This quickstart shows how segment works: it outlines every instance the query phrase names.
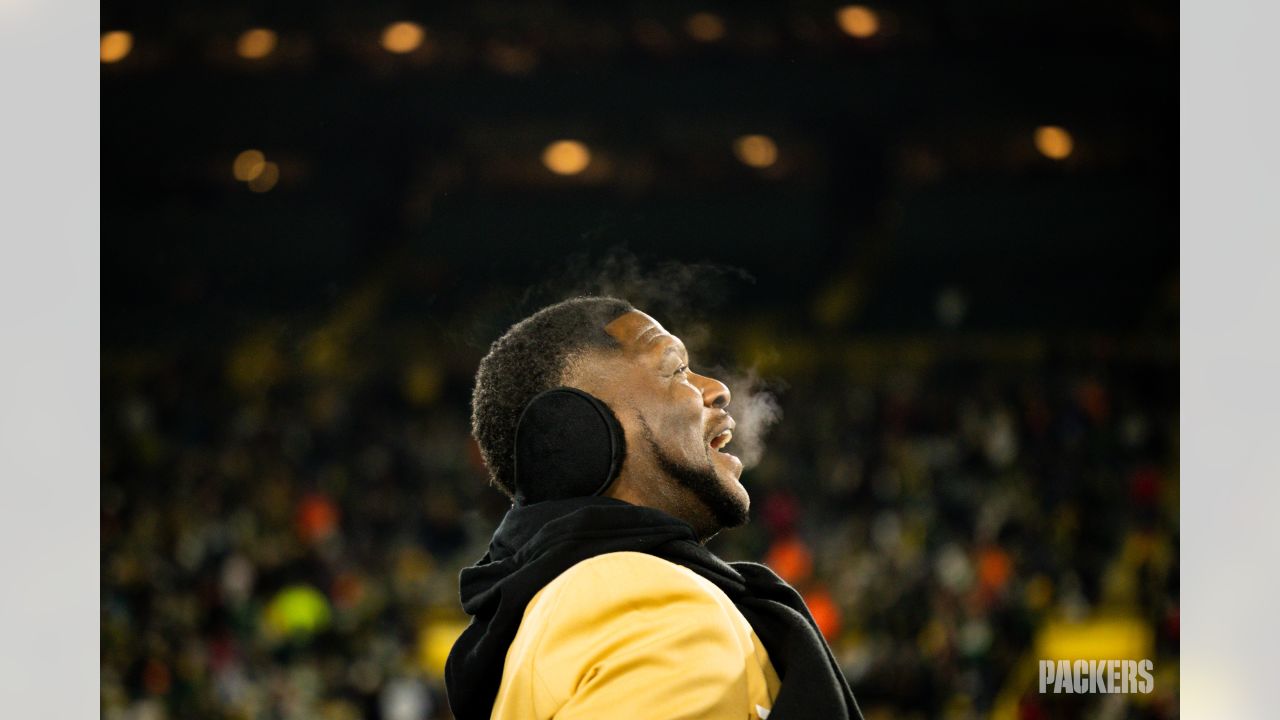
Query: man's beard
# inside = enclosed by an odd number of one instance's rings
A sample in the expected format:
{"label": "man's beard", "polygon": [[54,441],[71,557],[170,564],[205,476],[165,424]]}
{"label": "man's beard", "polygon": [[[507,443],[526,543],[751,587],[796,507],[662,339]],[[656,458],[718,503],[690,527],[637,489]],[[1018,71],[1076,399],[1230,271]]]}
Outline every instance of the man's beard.
{"label": "man's beard", "polygon": [[715,470],[710,457],[705,467],[700,468],[673,458],[660,447],[650,427],[642,419],[641,423],[645,437],[652,449],[659,468],[697,498],[710,513],[717,527],[710,529],[709,536],[722,529],[740,527],[749,520],[748,509],[721,481]]}

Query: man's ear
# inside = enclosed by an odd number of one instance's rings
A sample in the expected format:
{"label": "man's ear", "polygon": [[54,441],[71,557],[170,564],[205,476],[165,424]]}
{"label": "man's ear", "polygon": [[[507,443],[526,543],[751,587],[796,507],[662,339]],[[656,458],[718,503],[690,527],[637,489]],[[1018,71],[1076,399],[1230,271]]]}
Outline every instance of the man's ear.
{"label": "man's ear", "polygon": [[515,469],[516,503],[523,505],[546,501],[602,494],[619,475],[626,455],[626,437],[621,423],[608,405],[586,391],[570,387],[560,387],[538,394],[526,406],[517,424],[515,448]]}

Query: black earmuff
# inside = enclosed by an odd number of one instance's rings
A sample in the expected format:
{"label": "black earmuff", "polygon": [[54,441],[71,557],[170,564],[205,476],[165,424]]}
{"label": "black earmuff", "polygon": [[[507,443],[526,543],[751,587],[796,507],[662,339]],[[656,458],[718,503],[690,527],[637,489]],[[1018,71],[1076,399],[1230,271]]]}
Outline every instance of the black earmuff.
{"label": "black earmuff", "polygon": [[561,387],[539,393],[528,403],[520,416],[516,431],[514,476],[517,504],[526,505],[544,501],[601,494],[619,475],[625,456],[625,438],[621,425],[612,411],[603,401],[579,389]]}

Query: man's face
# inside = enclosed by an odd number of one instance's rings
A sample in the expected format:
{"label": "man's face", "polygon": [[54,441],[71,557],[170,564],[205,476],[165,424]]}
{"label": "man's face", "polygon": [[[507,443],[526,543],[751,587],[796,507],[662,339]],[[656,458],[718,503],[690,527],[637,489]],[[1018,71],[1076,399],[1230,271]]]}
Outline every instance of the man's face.
{"label": "man's face", "polygon": [[[731,398],[729,390],[721,381],[692,372],[684,344],[652,318],[638,310],[622,315],[604,328],[621,344],[621,352],[597,367],[601,370],[586,389],[611,405],[623,426],[628,440],[628,465],[656,469],[657,482],[669,483],[680,507],[696,517],[695,526],[714,524],[700,529],[711,534],[722,528],[738,526],[746,522],[750,498],[739,480],[743,468],[740,459],[722,449],[730,441],[734,420],[726,410]],[[684,508],[690,498],[697,507]]]}

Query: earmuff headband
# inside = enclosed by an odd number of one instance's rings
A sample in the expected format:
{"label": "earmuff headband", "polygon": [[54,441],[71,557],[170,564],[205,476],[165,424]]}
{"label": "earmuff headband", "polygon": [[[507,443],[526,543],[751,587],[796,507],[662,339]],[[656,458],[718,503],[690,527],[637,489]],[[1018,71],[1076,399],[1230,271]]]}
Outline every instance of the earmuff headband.
{"label": "earmuff headband", "polygon": [[590,394],[575,388],[559,387],[540,393],[526,405],[517,424],[515,448],[515,471],[516,503],[524,505],[545,501],[602,494],[619,474],[625,457],[625,438],[621,425],[608,405]]}

